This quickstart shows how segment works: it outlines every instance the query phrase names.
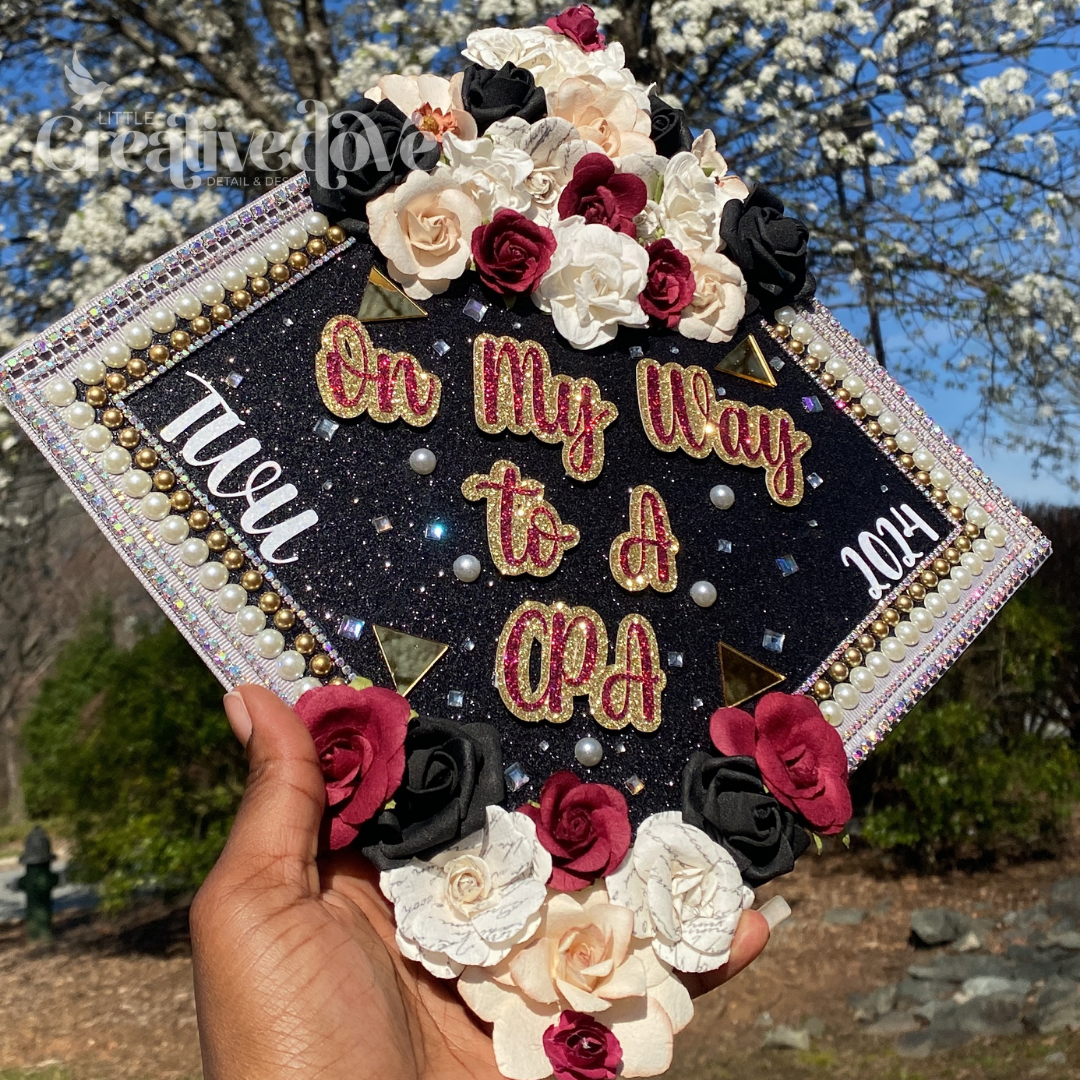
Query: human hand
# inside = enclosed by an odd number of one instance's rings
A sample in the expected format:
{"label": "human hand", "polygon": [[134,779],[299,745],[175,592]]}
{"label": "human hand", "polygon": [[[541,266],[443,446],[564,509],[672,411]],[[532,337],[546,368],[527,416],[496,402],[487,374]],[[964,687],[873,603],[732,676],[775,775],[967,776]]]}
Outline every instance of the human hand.
{"label": "human hand", "polygon": [[[197,1011],[205,1080],[284,1080],[346,1076],[350,1080],[496,1080],[498,1076],[488,1026],[477,1020],[458,997],[452,983],[430,976],[421,966],[403,959],[395,946],[392,908],[379,891],[377,870],[356,852],[318,853],[319,833],[325,802],[324,782],[312,738],[294,712],[273,693],[258,686],[244,686],[225,696],[225,710],[235,734],[247,748],[250,772],[246,791],[226,848],[194,901],[190,915]],[[769,937],[769,925],[760,913],[746,910],[736,931],[728,964],[709,975],[686,978],[692,994],[703,993],[736,975],[762,951]]]}

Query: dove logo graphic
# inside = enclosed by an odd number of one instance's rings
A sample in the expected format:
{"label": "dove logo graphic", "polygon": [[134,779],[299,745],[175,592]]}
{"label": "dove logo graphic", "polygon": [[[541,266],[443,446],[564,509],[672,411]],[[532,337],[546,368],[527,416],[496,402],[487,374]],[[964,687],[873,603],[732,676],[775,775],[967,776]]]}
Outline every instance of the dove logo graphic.
{"label": "dove logo graphic", "polygon": [[103,94],[110,88],[110,84],[106,82],[97,82],[92,75],[80,61],[77,46],[73,51],[71,67],[64,65],[64,72],[70,88],[73,94],[78,96],[78,100],[74,104],[74,108],[79,111],[85,106],[94,107],[99,103]]}

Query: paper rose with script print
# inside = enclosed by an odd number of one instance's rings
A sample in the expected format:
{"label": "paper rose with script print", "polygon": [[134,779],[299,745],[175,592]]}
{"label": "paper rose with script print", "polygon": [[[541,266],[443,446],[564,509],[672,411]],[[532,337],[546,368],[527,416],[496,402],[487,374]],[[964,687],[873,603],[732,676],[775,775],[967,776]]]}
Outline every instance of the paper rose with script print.
{"label": "paper rose with script print", "polygon": [[539,912],[546,894],[545,884],[551,872],[551,857],[538,842],[534,823],[523,815],[509,813],[496,805],[487,807],[485,828],[427,861],[413,860],[406,866],[382,872],[379,886],[394,905],[397,944],[403,956],[420,962],[436,977],[453,978],[468,964],[486,968],[504,958],[515,943],[531,938],[541,920]]}
{"label": "paper rose with script print", "polygon": [[578,894],[551,893],[537,935],[527,943],[516,947],[494,968],[467,967],[458,982],[459,994],[481,1019],[494,1023],[493,1038],[497,1067],[511,1080],[539,1080],[552,1074],[552,1066],[544,1047],[544,1034],[567,1009],[596,1016],[618,1039],[623,1051],[623,1077],[651,1076],[664,1072],[671,1065],[672,1037],[688,1023],[694,1011],[688,992],[668,966],[661,962],[647,942],[633,937],[634,913],[611,902],[603,887],[598,885]]}

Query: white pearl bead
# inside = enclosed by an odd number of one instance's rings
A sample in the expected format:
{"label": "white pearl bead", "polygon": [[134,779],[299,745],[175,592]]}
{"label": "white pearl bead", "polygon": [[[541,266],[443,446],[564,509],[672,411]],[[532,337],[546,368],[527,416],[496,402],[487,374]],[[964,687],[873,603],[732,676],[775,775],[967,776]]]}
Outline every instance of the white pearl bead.
{"label": "white pearl bead", "polygon": [[1007,532],[1002,526],[996,523],[990,523],[985,527],[984,532],[985,538],[989,541],[996,547],[1000,547],[1004,546],[1007,540]]}
{"label": "white pearl bead", "polygon": [[735,500],[735,494],[729,486],[725,485],[716,485],[710,490],[709,497],[713,506],[719,509],[724,510],[730,509]]}
{"label": "white pearl bead", "polygon": [[913,460],[915,465],[919,470],[928,472],[936,465],[936,460],[931,452],[922,447],[913,452]]}
{"label": "white pearl bead", "polygon": [[247,591],[237,584],[226,584],[218,591],[217,600],[218,607],[227,613],[235,613],[245,606],[247,599]]}
{"label": "white pearl bead", "polygon": [[200,285],[198,292],[200,299],[204,305],[211,306],[222,303],[225,298],[225,290],[221,283],[217,281],[207,281]]}
{"label": "white pearl bead", "polygon": [[899,449],[904,453],[912,454],[918,447],[918,441],[914,434],[906,429],[902,429],[896,433],[895,438]]}
{"label": "white pearl bead", "polygon": [[878,418],[878,422],[885,433],[889,435],[894,435],[901,429],[901,424],[899,419],[895,414],[887,410],[879,414]]}
{"label": "white pearl bead", "polygon": [[106,373],[105,365],[98,359],[91,357],[83,360],[77,365],[76,373],[79,380],[86,385],[97,385],[104,380]]}
{"label": "white pearl bead", "polygon": [[87,449],[93,452],[100,453],[112,445],[112,435],[109,429],[100,424],[92,424],[83,430],[80,435],[80,440]]}
{"label": "white pearl bead", "polygon": [[843,379],[848,373],[849,369],[847,363],[841,359],[835,357],[826,362],[825,367],[826,371],[837,379]]}
{"label": "white pearl bead", "polygon": [[118,445],[112,445],[103,453],[102,464],[107,474],[114,475],[121,475],[130,469],[131,459],[129,451]]}
{"label": "white pearl bead", "polygon": [[972,581],[972,576],[969,570],[965,566],[961,565],[953,568],[950,574],[950,578],[954,581],[961,590],[965,590],[971,587]]}
{"label": "white pearl bead", "polygon": [[983,560],[972,550],[961,555],[961,565],[968,570],[971,575],[978,576],[983,571]]}
{"label": "white pearl bead", "polygon": [[807,344],[813,340],[816,335],[813,327],[805,319],[797,319],[791,325],[790,329],[791,337],[804,344]]}
{"label": "white pearl bead", "polygon": [[158,534],[163,541],[171,545],[181,544],[189,536],[189,528],[187,520],[180,515],[170,514],[159,523]]}
{"label": "white pearl bead", "polygon": [[157,307],[147,314],[147,321],[152,329],[159,333],[168,333],[175,327],[176,321],[175,313],[167,308],[163,307]]}
{"label": "white pearl bead", "polygon": [[282,654],[284,647],[284,638],[278,630],[271,628],[263,630],[256,635],[255,642],[255,650],[261,656],[267,659],[273,659]]}
{"label": "white pearl bead", "polygon": [[850,374],[843,379],[843,387],[854,397],[859,399],[867,387],[863,379],[857,375]]}
{"label": "white pearl bead", "polygon": [[714,585],[708,581],[702,580],[695,583],[691,586],[690,593],[692,599],[697,606],[704,608],[711,607],[715,602],[717,598],[717,591]]}
{"label": "white pearl bead", "polygon": [[257,606],[248,604],[241,607],[236,614],[236,624],[239,631],[246,636],[256,636],[265,626],[266,615]]}
{"label": "white pearl bead", "polygon": [[949,502],[953,505],[963,509],[970,503],[970,495],[961,485],[954,485],[949,488],[947,493]]}
{"label": "white pearl bead", "polygon": [[860,404],[869,416],[877,417],[884,408],[884,403],[878,394],[872,392],[863,395],[860,400]]}
{"label": "white pearl bead", "polygon": [[283,651],[279,656],[275,665],[277,676],[286,681],[292,682],[302,677],[306,667],[305,658],[299,653],[293,650]]}
{"label": "white pearl bead", "polygon": [[65,421],[73,428],[80,431],[84,430],[94,422],[96,414],[94,408],[85,402],[76,401],[67,407],[62,414]]}
{"label": "white pearl bead", "polygon": [[952,475],[944,468],[938,466],[931,470],[929,475],[932,485],[936,488],[946,489],[951,486],[953,479]]}
{"label": "white pearl bead", "polygon": [[285,230],[284,237],[285,241],[291,249],[296,250],[302,249],[305,246],[309,239],[307,231],[301,226],[297,225],[292,225]]}
{"label": "white pearl bead", "polygon": [[76,398],[76,390],[74,384],[68,380],[59,377],[51,380],[44,389],[44,396],[47,402],[55,407],[61,408],[72,404]]}
{"label": "white pearl bead", "polygon": [[890,661],[898,663],[903,660],[906,654],[906,646],[898,639],[894,637],[889,637],[880,642],[880,650]]}
{"label": "white pearl bead", "polygon": [[280,240],[273,240],[267,244],[264,250],[265,257],[272,263],[284,263],[288,258],[290,252],[287,244]]}
{"label": "white pearl bead", "polygon": [[152,481],[150,474],[141,470],[130,470],[125,474],[120,482],[121,489],[126,496],[135,499],[141,499],[151,491]]}
{"label": "white pearl bead", "polygon": [[221,281],[226,290],[230,291],[237,291],[245,288],[247,283],[247,274],[241,269],[234,267],[230,267],[223,271],[221,277]]}
{"label": "white pearl bead", "polygon": [[221,562],[206,562],[199,569],[197,575],[198,583],[205,589],[216,592],[228,583],[229,571]]}
{"label": "white pearl bead", "polygon": [[961,591],[957,583],[949,578],[942,578],[939,582],[938,587],[938,591],[943,598],[949,603],[955,603],[959,600]]}
{"label": "white pearl bead", "polygon": [[907,646],[914,646],[918,644],[919,636],[919,631],[910,621],[903,621],[895,627],[894,632],[897,639]]}
{"label": "white pearl bead", "polygon": [[784,306],[774,312],[774,319],[777,324],[790,327],[797,320],[797,314],[794,308],[790,306]]}
{"label": "white pearl bead", "polygon": [[837,702],[831,700],[827,700],[819,704],[819,709],[826,720],[834,727],[839,727],[844,722],[843,710]]}
{"label": "white pearl bead", "polygon": [[198,298],[191,294],[184,294],[174,299],[174,307],[176,312],[181,318],[189,320],[199,316],[202,312],[202,304]]}
{"label": "white pearl bead", "polygon": [[584,737],[575,744],[574,754],[577,761],[582,765],[588,767],[593,767],[599,764],[603,756],[603,748],[599,740],[592,737]]}
{"label": "white pearl bead", "polygon": [[882,678],[887,675],[891,666],[891,662],[889,658],[879,651],[868,653],[864,660],[865,666],[878,678]]}
{"label": "white pearl bead", "polygon": [[832,349],[822,338],[817,338],[810,342],[807,348],[807,353],[822,362],[827,361],[832,355]]}
{"label": "white pearl bead", "polygon": [[265,275],[268,268],[268,264],[266,259],[261,255],[253,254],[245,258],[243,266],[248,276],[253,277],[259,277]]}
{"label": "white pearl bead", "polygon": [[324,235],[329,227],[329,222],[326,216],[316,210],[308,213],[303,220],[303,226],[310,235],[316,237],[320,237]]}
{"label": "white pearl bead", "polygon": [[430,449],[424,448],[418,448],[411,453],[409,459],[409,464],[412,470],[420,475],[428,475],[432,473],[436,467],[437,461],[436,456]]}
{"label": "white pearl bead", "polygon": [[190,567],[197,567],[205,564],[209,556],[209,548],[205,541],[199,538],[188,538],[180,547],[179,555],[181,562]]}
{"label": "white pearl bead", "polygon": [[994,559],[996,552],[994,546],[989,540],[983,539],[978,539],[972,543],[972,551],[985,563],[990,562]]}
{"label": "white pearl bead", "polygon": [[309,676],[296,683],[292,689],[295,696],[293,700],[298,700],[302,695],[310,690],[320,688],[322,684],[319,679]]}
{"label": "white pearl bead", "polygon": [[876,680],[874,675],[867,667],[861,666],[852,669],[849,676],[849,680],[860,692],[865,693],[873,690]]}
{"label": "white pearl bead", "polygon": [[144,349],[149,347],[152,342],[152,333],[150,327],[144,323],[138,322],[132,322],[125,327],[123,333],[125,342],[131,349]]}
{"label": "white pearl bead", "polygon": [[119,342],[115,342],[106,347],[104,354],[104,361],[107,367],[115,369],[123,368],[131,357],[130,349],[124,344]]}
{"label": "white pearl bead", "polygon": [[834,686],[833,693],[833,698],[844,710],[851,710],[857,707],[860,696],[858,689],[849,683],[841,683]]}
{"label": "white pearl bead", "polygon": [[453,572],[458,579],[464,582],[475,582],[481,574],[481,565],[478,558],[470,554],[466,554],[456,557],[453,566]]}
{"label": "white pearl bead", "polygon": [[168,516],[171,508],[168,496],[161,492],[151,492],[142,499],[139,509],[145,520],[160,521]]}
{"label": "white pearl bead", "polygon": [[924,599],[924,607],[936,618],[942,618],[947,614],[948,608],[948,603],[944,596],[936,592],[929,592]]}
{"label": "white pearl bead", "polygon": [[967,520],[977,526],[982,527],[986,526],[989,522],[989,515],[981,505],[976,502],[972,502],[966,509],[965,514]]}
{"label": "white pearl bead", "polygon": [[933,630],[934,620],[932,614],[922,607],[916,607],[909,613],[909,621],[914,626],[922,633],[928,633]]}

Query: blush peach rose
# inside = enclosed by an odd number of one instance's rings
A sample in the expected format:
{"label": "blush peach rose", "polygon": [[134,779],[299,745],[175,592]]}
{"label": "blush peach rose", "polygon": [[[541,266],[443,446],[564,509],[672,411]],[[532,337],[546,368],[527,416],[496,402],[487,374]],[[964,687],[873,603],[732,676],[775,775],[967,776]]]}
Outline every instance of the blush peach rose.
{"label": "blush peach rose", "polygon": [[631,154],[655,154],[655,146],[650,136],[652,118],[629,90],[609,87],[598,76],[569,77],[548,93],[548,116],[560,117],[570,122],[576,129],[580,138],[596,144],[613,160]]}
{"label": "blush peach rose", "polygon": [[441,143],[444,135],[449,132],[463,139],[473,139],[478,135],[475,121],[464,107],[461,91],[463,73],[458,73],[450,81],[432,74],[410,75],[390,74],[382,76],[376,85],[365,93],[365,97],[375,101],[389,100],[400,109],[421,132]]}

